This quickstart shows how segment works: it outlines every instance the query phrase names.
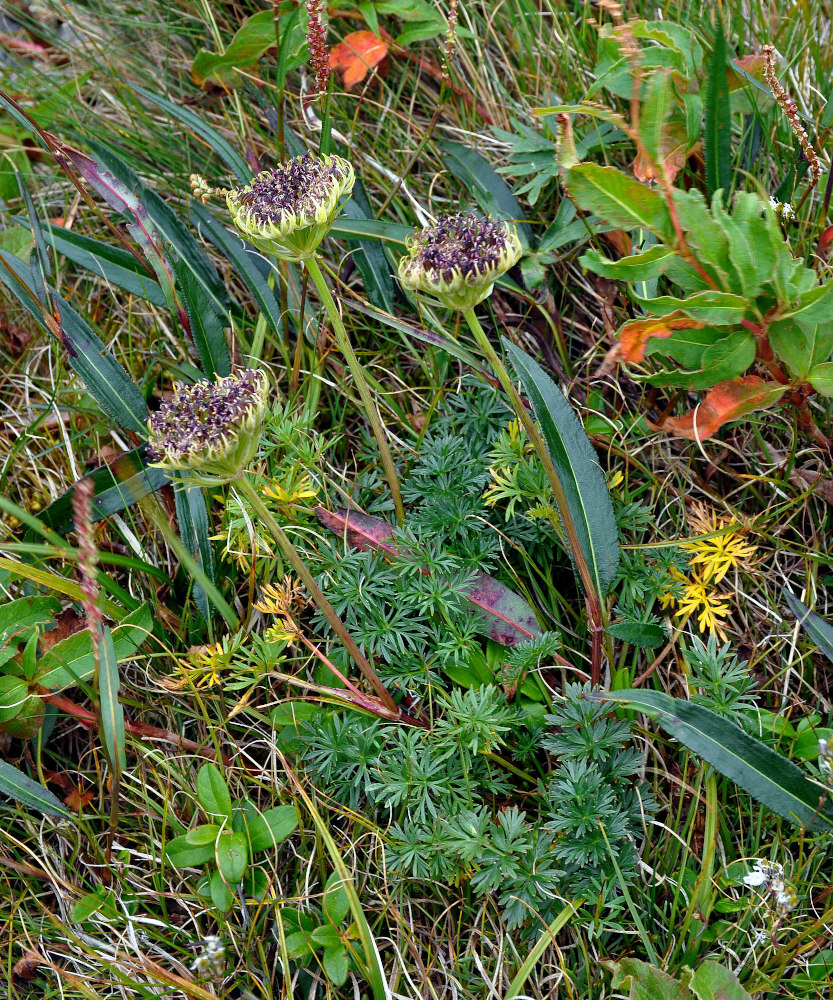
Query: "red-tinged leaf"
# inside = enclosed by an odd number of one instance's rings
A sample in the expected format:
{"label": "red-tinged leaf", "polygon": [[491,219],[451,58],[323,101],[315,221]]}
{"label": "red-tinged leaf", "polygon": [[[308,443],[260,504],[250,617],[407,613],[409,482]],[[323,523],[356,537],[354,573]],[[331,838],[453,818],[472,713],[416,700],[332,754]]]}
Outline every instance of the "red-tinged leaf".
{"label": "red-tinged leaf", "polygon": [[[482,572],[476,575],[472,589],[465,595],[481,612],[488,637],[503,645],[512,646],[525,639],[539,635],[541,631],[533,610],[523,598],[495,579]],[[386,521],[360,512],[339,508],[332,512],[317,506],[315,512],[320,522],[335,534],[344,537],[351,546],[359,549],[383,552],[391,558],[409,558],[408,553],[400,551],[393,542],[394,527]]]}
{"label": "red-tinged leaf", "polygon": [[774,405],[789,387],[767,381],[755,376],[730,379],[712,388],[695,409],[681,418],[668,417],[661,426],[651,425],[655,428],[693,440],[703,440],[715,434],[722,425],[748,413]]}
{"label": "red-tinged leaf", "polygon": [[364,80],[370,70],[383,61],[388,51],[388,44],[385,36],[380,37],[367,29],[347,34],[343,42],[330,49],[330,66],[338,73],[345,90]]}
{"label": "red-tinged leaf", "polygon": [[643,360],[646,343],[652,338],[666,338],[671,336],[678,330],[703,328],[704,324],[685,316],[680,311],[659,319],[648,319],[631,321],[623,325],[619,332],[622,354],[626,361],[633,362],[639,362]]}
{"label": "red-tinged leaf", "polygon": [[[761,53],[754,53],[739,59],[732,60],[732,64],[749,76],[761,83],[764,83],[765,56]],[[731,69],[727,69],[727,80],[730,93],[744,90],[749,87],[749,82],[743,75],[736,73]]]}
{"label": "red-tinged leaf", "polygon": [[826,255],[833,240],[833,224],[825,228],[820,234],[818,242],[818,253],[821,255]]}

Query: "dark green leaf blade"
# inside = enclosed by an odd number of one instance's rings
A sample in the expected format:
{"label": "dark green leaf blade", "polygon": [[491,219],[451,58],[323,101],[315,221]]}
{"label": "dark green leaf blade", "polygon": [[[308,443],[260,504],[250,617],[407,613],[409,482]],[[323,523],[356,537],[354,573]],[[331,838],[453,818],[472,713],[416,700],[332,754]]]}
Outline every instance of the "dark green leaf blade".
{"label": "dark green leaf blade", "polygon": [[102,738],[109,760],[117,775],[124,773],[126,768],[124,714],[119,698],[120,678],[118,666],[118,660],[110,627],[104,626],[101,630],[99,649],[99,664],[98,685],[101,719]]}
{"label": "dark green leaf blade", "polygon": [[54,794],[16,768],[4,761],[0,760],[0,793],[21,803],[28,808],[32,808],[49,815],[65,818],[71,818],[71,812],[64,807]]}
{"label": "dark green leaf blade", "polygon": [[833,662],[833,626],[810,609],[793,594],[789,591],[784,591],[784,596],[791,610],[808,635],[830,661]]}
{"label": "dark green leaf blade", "polygon": [[[175,504],[181,537],[189,552],[197,558],[197,562],[212,584],[216,580],[213,548],[210,538],[210,528],[205,497],[202,489],[198,487],[184,488],[180,486],[174,490]],[[210,617],[207,593],[196,581],[193,590],[194,599],[204,619],[208,621]]]}
{"label": "dark green leaf blade", "polygon": [[188,319],[192,340],[199,356],[202,369],[206,377],[213,380],[215,376],[225,377],[230,374],[231,366],[223,322],[201,284],[197,280],[181,259],[175,263],[174,268],[178,286]]}
{"label": "dark green leaf blade", "polygon": [[567,399],[553,381],[534,360],[508,341],[504,340],[504,345],[543,432],[545,441],[566,497],[569,510],[585,560],[589,568],[599,597],[606,595],[615,577],[620,555],[617,529],[609,492],[595,452],[581,424]]}
{"label": "dark green leaf blade", "polygon": [[720,16],[717,17],[704,106],[705,114],[704,149],[707,196],[709,200],[717,190],[723,190],[724,202],[729,196],[732,178],[731,123],[731,110],[728,87],[727,66],[727,47]]}
{"label": "dark green leaf blade", "polygon": [[809,780],[796,764],[748,734],[727,719],[698,704],[673,698],[661,692],[635,689],[595,694],[591,697],[635,708],[655,720],[669,734],[778,815],[813,829],[833,830],[833,803],[823,802],[824,788]]}

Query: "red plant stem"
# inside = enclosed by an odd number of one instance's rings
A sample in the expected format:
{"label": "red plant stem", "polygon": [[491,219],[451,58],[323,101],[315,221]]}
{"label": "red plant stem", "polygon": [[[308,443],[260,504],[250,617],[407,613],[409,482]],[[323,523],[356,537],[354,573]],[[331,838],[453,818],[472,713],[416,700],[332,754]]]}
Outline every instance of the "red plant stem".
{"label": "red plant stem", "polygon": [[[171,731],[159,728],[143,723],[125,720],[125,732],[144,740],[170,743],[205,757],[218,760],[217,752]],[[43,701],[52,705],[74,718],[82,725],[89,729],[96,729],[98,725],[95,714],[82,706],[61,695],[48,694],[41,697]],[[220,758],[227,767],[233,762],[227,754],[219,754]]]}

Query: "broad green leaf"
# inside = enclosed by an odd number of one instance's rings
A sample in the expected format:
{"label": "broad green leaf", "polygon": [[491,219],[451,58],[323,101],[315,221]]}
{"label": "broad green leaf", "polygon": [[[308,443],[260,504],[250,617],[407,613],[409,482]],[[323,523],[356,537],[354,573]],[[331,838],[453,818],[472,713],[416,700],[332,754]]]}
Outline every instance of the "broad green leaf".
{"label": "broad green leaf", "polygon": [[55,616],[61,609],[61,604],[56,598],[48,596],[31,596],[17,599],[0,605],[0,647],[14,637],[21,636],[35,625],[48,623],[53,620]]}
{"label": "broad green leaf", "polygon": [[731,117],[727,72],[727,47],[721,19],[717,17],[705,97],[704,153],[707,195],[711,198],[718,190],[722,190],[724,199],[728,198],[732,180]]}
{"label": "broad green leaf", "polygon": [[22,710],[29,697],[29,687],[25,680],[13,676],[3,675],[0,679],[0,729],[2,729],[2,724],[16,717]]}
{"label": "broad green leaf", "polygon": [[592,212],[606,222],[628,230],[639,228],[648,228],[660,237],[671,237],[673,229],[667,207],[658,191],[643,184],[614,167],[603,166],[589,162],[575,165],[566,172],[565,185],[570,194],[584,211]]}
{"label": "broad green leaf", "polygon": [[615,638],[641,648],[652,648],[660,646],[667,641],[668,637],[664,629],[659,624],[639,622],[634,620],[627,620],[610,625],[605,631]]}
{"label": "broad green leaf", "polygon": [[120,679],[117,656],[110,627],[104,625],[100,631],[98,689],[101,718],[101,733],[103,743],[112,766],[117,776],[126,770],[124,717],[123,708],[119,700]]}
{"label": "broad green leaf", "polygon": [[644,281],[661,276],[672,262],[678,259],[674,250],[661,244],[657,244],[641,252],[613,261],[594,249],[589,250],[578,260],[582,266],[604,277],[616,280],[635,281]]}
{"label": "broad green leaf", "polygon": [[646,299],[634,294],[633,298],[648,312],[656,316],[666,316],[673,312],[679,311],[703,323],[715,325],[733,325],[739,323],[744,317],[747,307],[747,301],[743,296],[716,290],[710,290],[695,293],[684,298],[676,298],[668,295]]}
{"label": "broad green leaf", "polygon": [[692,389],[705,389],[743,374],[751,366],[755,359],[757,342],[755,337],[749,330],[737,330],[704,350],[701,361],[702,373],[692,375],[688,384]]}
{"label": "broad green leaf", "polygon": [[215,844],[222,828],[213,824],[203,824],[168,842],[165,848],[165,855],[168,861],[177,867],[196,867],[215,858]]}
{"label": "broad green leaf", "polygon": [[222,872],[218,869],[213,872],[210,878],[209,885],[209,892],[211,900],[215,908],[222,913],[225,913],[231,906],[235,898],[232,892],[223,879]]}
{"label": "broad green leaf", "polygon": [[736,976],[726,968],[715,961],[707,959],[702,962],[691,977],[688,987],[697,1000],[751,1000],[750,996],[740,983]]}
{"label": "broad green leaf", "polygon": [[298,815],[295,807],[290,805],[271,808],[249,820],[247,825],[249,842],[253,853],[269,850],[287,838],[298,826]]}
{"label": "broad green leaf", "polygon": [[[82,630],[57,643],[44,653],[38,663],[38,683],[45,688],[53,690],[73,685],[91,678],[94,670],[94,661],[90,636],[87,630]],[[110,632],[117,662],[121,662],[133,655],[149,635],[153,625],[152,613],[147,605],[143,605],[124,617]]]}
{"label": "broad green leaf", "polygon": [[606,595],[614,579],[619,561],[618,533],[609,492],[595,452],[581,424],[567,399],[553,381],[534,360],[508,341],[504,340],[504,345],[543,432],[544,439],[566,497],[568,512],[576,531],[581,549],[600,599]]}
{"label": "broad green leaf", "polygon": [[28,808],[35,809],[45,814],[58,817],[71,818],[72,814],[57,798],[54,794],[40,784],[34,781],[17,768],[0,759],[0,794],[19,802]]}
{"label": "broad green leaf", "polygon": [[770,325],[768,333],[769,343],[779,358],[786,363],[792,376],[804,379],[812,369],[828,360],[833,350],[833,323],[828,322],[810,326],[800,324],[792,319],[780,319]]}
{"label": "broad green leaf", "polygon": [[614,702],[639,711],[654,719],[669,734],[778,815],[810,828],[830,831],[833,827],[833,804],[824,800],[824,789],[808,779],[798,766],[748,734],[727,719],[698,704],[670,697],[661,692],[631,689],[614,693],[594,695],[594,699]]}
{"label": "broad green leaf", "polygon": [[217,864],[226,882],[234,885],[242,879],[248,866],[248,846],[247,839],[244,833],[231,830],[223,830],[217,839],[215,847]]}
{"label": "broad green leaf", "polygon": [[830,321],[833,289],[833,279],[824,284],[813,287],[799,296],[790,309],[780,315],[782,319],[794,318],[800,323],[822,323]]}
{"label": "broad green leaf", "polygon": [[637,959],[626,958],[616,962],[610,963],[609,966],[613,974],[611,986],[616,992],[628,988],[628,1000],[692,1000],[689,991],[667,973],[646,962]]}
{"label": "broad green leaf", "polygon": [[282,49],[287,49],[287,57],[293,69],[305,44],[305,20],[288,16],[295,11],[285,10],[280,18],[277,31],[273,9],[259,11],[247,18],[221,53],[199,50],[192,64],[192,75],[194,82],[202,86],[209,82],[230,89],[245,83],[243,75],[235,70],[249,70],[271,48],[275,48],[280,34]]}
{"label": "broad green leaf", "polygon": [[348,955],[340,941],[339,944],[324,949],[322,956],[322,963],[328,978],[334,986],[339,987],[346,983],[348,972]]}
{"label": "broad green leaf", "polygon": [[807,374],[807,379],[816,390],[823,395],[829,397],[833,396],[833,362],[827,362],[814,366]]}
{"label": "broad green leaf", "polygon": [[225,780],[217,765],[206,761],[198,771],[196,786],[197,798],[205,812],[211,815],[227,817],[230,822],[232,818],[232,806],[230,794]]}
{"label": "broad green leaf", "polygon": [[833,625],[811,610],[793,594],[785,589],[784,594],[785,599],[807,634],[813,641],[824,655],[833,663]]}
{"label": "broad green leaf", "polygon": [[323,901],[323,913],[332,925],[337,926],[343,922],[349,911],[349,900],[338,873],[334,871],[328,879],[325,887]]}
{"label": "broad green leaf", "polygon": [[448,168],[473,196],[483,211],[503,220],[515,223],[518,236],[525,249],[535,244],[531,226],[525,219],[524,212],[508,184],[481,155],[464,144],[448,140],[439,140],[437,144]]}
{"label": "broad green leaf", "polygon": [[342,940],[338,930],[330,923],[325,923],[313,931],[311,936],[314,943],[325,948],[337,948],[342,946]]}

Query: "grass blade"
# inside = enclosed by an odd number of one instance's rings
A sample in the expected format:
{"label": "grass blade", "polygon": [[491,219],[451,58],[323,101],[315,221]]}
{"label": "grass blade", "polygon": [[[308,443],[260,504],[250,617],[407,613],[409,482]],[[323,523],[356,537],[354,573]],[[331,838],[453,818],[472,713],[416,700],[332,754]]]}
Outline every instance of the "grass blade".
{"label": "grass blade", "polygon": [[731,115],[727,74],[727,46],[720,17],[717,16],[704,105],[705,118],[704,139],[705,172],[707,195],[710,200],[715,191],[722,189],[724,202],[728,199],[732,178]]}
{"label": "grass blade", "polygon": [[65,818],[71,818],[72,814],[61,803],[54,794],[40,784],[34,781],[18,769],[4,761],[0,760],[0,793],[21,803],[28,808],[35,809],[45,814]]}
{"label": "grass blade", "polygon": [[98,691],[101,717],[101,737],[116,778],[126,770],[124,714],[119,698],[120,679],[117,654],[115,650],[111,630],[104,625],[101,630],[99,653]]}
{"label": "grass blade", "polygon": [[520,995],[523,988],[547,948],[554,943],[557,934],[575,914],[583,901],[575,901],[567,904],[558,916],[547,926],[512,980],[503,1000],[513,1000]]}
{"label": "grass blade", "polygon": [[547,447],[560,482],[582,552],[600,601],[607,594],[617,571],[620,555],[617,529],[609,492],[595,452],[580,422],[568,400],[552,380],[534,360],[508,341],[503,342],[543,432]]}
{"label": "grass blade", "polygon": [[615,692],[590,695],[593,699],[609,701],[640,711],[657,722],[666,732],[777,814],[809,828],[830,831],[833,827],[833,804],[823,800],[824,788],[809,780],[797,765],[745,732],[732,722],[700,705],[671,697],[661,692],[629,689]]}

